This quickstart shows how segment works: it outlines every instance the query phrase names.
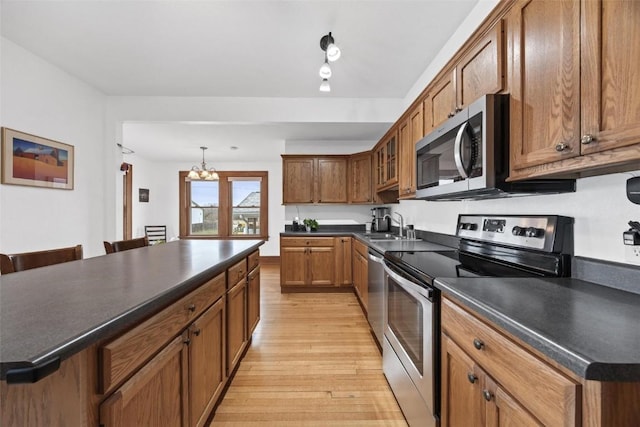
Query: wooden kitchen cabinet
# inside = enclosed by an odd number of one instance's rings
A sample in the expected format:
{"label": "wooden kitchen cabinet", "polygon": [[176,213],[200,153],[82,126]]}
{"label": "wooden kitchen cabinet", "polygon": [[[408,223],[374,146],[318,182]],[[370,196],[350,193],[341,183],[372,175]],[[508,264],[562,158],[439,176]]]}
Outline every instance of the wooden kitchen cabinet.
{"label": "wooden kitchen cabinet", "polygon": [[352,265],[351,261],[352,257],[352,237],[335,237],[335,259],[334,263],[336,270],[336,284],[340,286],[351,286],[353,282]]}
{"label": "wooden kitchen cabinet", "polygon": [[503,21],[499,21],[478,40],[466,47],[461,57],[450,67],[441,72],[440,77],[428,91],[427,95],[422,103],[424,111],[424,134],[428,133],[458,112],[485,94],[492,94],[501,92],[504,88],[504,66]]}
{"label": "wooden kitchen cabinet", "polygon": [[247,285],[245,276],[231,287],[227,292],[226,319],[226,338],[227,342],[226,349],[226,375],[230,376],[240,359],[246,346],[248,339],[246,334],[247,308]]}
{"label": "wooden kitchen cabinet", "polygon": [[221,394],[226,380],[225,365],[225,311],[226,299],[224,295],[193,323],[188,329],[189,337],[188,347],[189,361],[189,400],[191,426],[203,427],[218,398]]}
{"label": "wooden kitchen cabinet", "polygon": [[373,203],[372,178],[372,152],[365,152],[354,154],[349,157],[349,180],[348,187],[349,203],[358,204],[362,204]]}
{"label": "wooden kitchen cabinet", "polygon": [[336,264],[335,245],[333,237],[282,237],[280,242],[281,270],[281,291],[304,287],[336,287]]}
{"label": "wooden kitchen cabinet", "polygon": [[368,308],[368,246],[359,241],[354,239],[352,263],[353,265],[353,283],[355,292],[366,315]]}
{"label": "wooden kitchen cabinet", "polygon": [[249,272],[248,279],[248,302],[247,315],[248,319],[247,324],[248,329],[247,336],[250,337],[255,329],[260,319],[260,295],[261,291],[260,278],[260,266],[258,266]]}
{"label": "wooden kitchen cabinet", "polygon": [[315,158],[311,157],[283,157],[283,204],[310,203],[314,203],[315,187]]}
{"label": "wooden kitchen cabinet", "polygon": [[638,169],[640,162],[640,92],[636,87],[634,78],[640,47],[640,34],[637,30],[640,2],[614,0],[609,1],[542,1],[518,2],[508,16],[508,59],[511,96],[511,163],[510,180],[549,176],[576,177]]}
{"label": "wooden kitchen cabinet", "polygon": [[348,197],[347,176],[348,168],[348,157],[334,157],[330,158],[317,158],[317,190],[316,194],[318,203],[348,203]]}
{"label": "wooden kitchen cabinet", "polygon": [[348,203],[348,196],[347,178],[348,170],[348,156],[296,156],[282,155],[283,161],[283,204],[323,203]]}
{"label": "wooden kitchen cabinet", "polygon": [[189,426],[187,399],[188,375],[188,349],[186,343],[188,334],[186,332],[171,341],[159,354],[154,357],[120,387],[100,405],[100,424],[105,427],[121,427],[134,425],[182,427]]}
{"label": "wooden kitchen cabinet", "polygon": [[399,183],[399,198],[406,199],[414,197],[416,190],[416,153],[415,144],[424,137],[423,116],[423,103],[419,102],[410,112],[406,119],[400,126],[399,134],[400,144]]}
{"label": "wooden kitchen cabinet", "polygon": [[432,130],[454,115],[456,111],[455,71],[451,69],[447,69],[442,73],[442,77],[430,88],[429,93],[424,102],[424,111],[428,113],[424,118],[424,128],[428,131]]}
{"label": "wooden kitchen cabinet", "polygon": [[[442,426],[493,425],[537,425],[580,426],[581,386],[550,365],[447,298],[443,298],[441,311],[442,345],[441,389],[442,393]],[[517,424],[508,424],[509,419]]]}
{"label": "wooden kitchen cabinet", "polygon": [[520,0],[514,4],[507,17],[508,37],[508,62],[509,66],[511,166],[513,170],[544,164],[579,155],[580,105],[580,2],[572,0]]}
{"label": "wooden kitchen cabinet", "polygon": [[389,189],[397,185],[398,181],[398,128],[394,126],[383,138],[374,149],[376,175],[375,182],[376,191],[381,191]]}

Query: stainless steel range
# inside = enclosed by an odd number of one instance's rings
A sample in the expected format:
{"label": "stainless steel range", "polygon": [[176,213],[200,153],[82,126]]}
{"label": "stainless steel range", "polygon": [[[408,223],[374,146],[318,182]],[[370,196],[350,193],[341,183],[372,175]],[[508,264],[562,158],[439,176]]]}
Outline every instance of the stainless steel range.
{"label": "stainless steel range", "polygon": [[440,277],[566,277],[570,275],[570,262],[573,249],[572,218],[552,215],[518,216],[508,215],[459,215],[456,234],[461,239],[458,250],[438,252],[385,252],[385,273],[386,320],[383,343],[383,371],[410,426],[437,426],[439,422],[440,323],[439,292],[433,285],[434,279]]}

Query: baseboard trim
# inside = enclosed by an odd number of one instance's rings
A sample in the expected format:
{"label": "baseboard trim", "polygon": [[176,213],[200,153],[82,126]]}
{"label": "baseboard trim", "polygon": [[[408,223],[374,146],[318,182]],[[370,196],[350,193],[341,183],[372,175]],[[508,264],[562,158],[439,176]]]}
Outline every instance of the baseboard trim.
{"label": "baseboard trim", "polygon": [[278,256],[260,256],[260,263],[266,265],[280,265],[280,257]]}

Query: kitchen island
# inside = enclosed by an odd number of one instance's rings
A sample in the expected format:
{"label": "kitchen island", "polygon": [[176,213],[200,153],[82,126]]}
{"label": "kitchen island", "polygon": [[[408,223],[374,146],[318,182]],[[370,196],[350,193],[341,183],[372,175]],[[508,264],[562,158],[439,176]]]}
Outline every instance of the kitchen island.
{"label": "kitchen island", "polygon": [[[182,425],[202,425],[215,402],[209,399],[196,411],[186,393],[191,390],[194,397],[201,397],[203,390],[194,391],[192,386],[208,373],[198,372],[197,351],[190,351],[189,344],[208,356],[218,356],[221,367],[210,395],[217,395],[237,364],[255,323],[246,316],[251,311],[251,282],[259,287],[258,247],[264,242],[255,240],[216,241],[206,240],[184,240],[0,276],[0,393],[1,425],[119,425],[118,420],[103,420],[113,413],[104,403],[122,405],[128,394],[156,381],[176,380],[171,385],[178,393],[173,400],[155,389],[157,395],[146,397],[159,407],[158,416],[165,415],[163,425],[171,425],[171,419]],[[194,337],[202,337],[210,340],[198,345]],[[142,410],[146,404],[135,401],[135,397],[130,400]],[[217,347],[222,354],[214,354]]]}

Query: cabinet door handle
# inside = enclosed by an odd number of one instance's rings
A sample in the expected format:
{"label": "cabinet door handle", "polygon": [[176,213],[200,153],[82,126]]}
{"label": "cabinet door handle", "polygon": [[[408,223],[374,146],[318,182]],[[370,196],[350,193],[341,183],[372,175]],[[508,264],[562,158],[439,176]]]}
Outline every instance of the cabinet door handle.
{"label": "cabinet door handle", "polygon": [[562,152],[567,150],[571,147],[565,143],[560,143],[556,145],[555,148],[557,152]]}
{"label": "cabinet door handle", "polygon": [[455,110],[456,113],[462,111],[462,108],[458,107],[456,107]]}
{"label": "cabinet door handle", "polygon": [[188,310],[192,312],[195,312],[196,308],[195,304],[191,304],[188,306]]}
{"label": "cabinet door handle", "polygon": [[193,332],[193,333],[195,336],[199,336],[201,332],[201,330],[199,329],[195,329]]}
{"label": "cabinet door handle", "polygon": [[491,401],[493,395],[490,391],[485,389],[484,391],[483,389],[483,395],[486,401]]}
{"label": "cabinet door handle", "polygon": [[484,347],[484,342],[481,340],[477,338],[476,337],[473,341],[473,343],[474,347],[478,350],[482,350]]}
{"label": "cabinet door handle", "polygon": [[596,139],[593,135],[589,134],[586,134],[581,137],[581,144],[586,145],[590,144],[591,143]]}
{"label": "cabinet door handle", "polygon": [[455,114],[452,112],[450,112],[447,117],[450,118],[454,116]]}
{"label": "cabinet door handle", "polygon": [[468,373],[467,377],[469,381],[469,382],[473,384],[477,380],[477,376],[473,373]]}

